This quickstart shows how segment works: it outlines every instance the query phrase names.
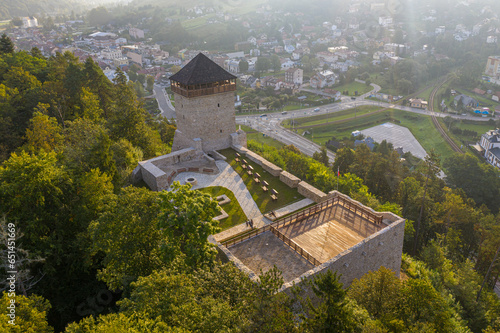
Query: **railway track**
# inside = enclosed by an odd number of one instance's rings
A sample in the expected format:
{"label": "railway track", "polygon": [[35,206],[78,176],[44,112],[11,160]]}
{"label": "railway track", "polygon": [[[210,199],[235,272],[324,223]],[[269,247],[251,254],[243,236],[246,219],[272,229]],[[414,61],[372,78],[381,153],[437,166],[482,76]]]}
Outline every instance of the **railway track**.
{"label": "railway track", "polygon": [[434,99],[437,92],[442,86],[442,85],[448,81],[448,79],[445,79],[437,85],[435,87],[431,92],[428,105],[429,105],[429,109],[432,113],[431,117],[434,125],[444,139],[451,147],[454,151],[462,154],[464,153],[456,143],[448,136],[446,132],[437,119],[437,117],[433,114],[434,110]]}

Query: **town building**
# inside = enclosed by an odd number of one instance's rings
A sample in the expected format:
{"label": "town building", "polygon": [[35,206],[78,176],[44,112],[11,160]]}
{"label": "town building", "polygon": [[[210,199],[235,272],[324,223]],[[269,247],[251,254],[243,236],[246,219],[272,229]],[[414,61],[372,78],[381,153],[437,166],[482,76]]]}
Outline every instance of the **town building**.
{"label": "town building", "polygon": [[302,85],[303,83],[303,70],[299,68],[290,68],[285,71],[285,81],[286,83],[290,83],[298,85]]}
{"label": "town building", "polygon": [[132,38],[139,39],[143,39],[145,37],[144,32],[143,30],[136,28],[130,28],[129,30],[129,34]]}
{"label": "town building", "polygon": [[423,109],[427,109],[428,105],[428,102],[424,100],[420,99],[416,98],[418,99],[410,99],[410,107],[415,108]]}
{"label": "town building", "polygon": [[333,71],[329,70],[325,70],[314,75],[310,80],[310,86],[315,89],[320,89],[322,88],[331,86],[335,84],[337,76],[336,75]]}
{"label": "town building", "polygon": [[23,17],[22,20],[23,28],[29,28],[36,27],[38,26],[38,22],[36,18],[31,16],[29,17]]}
{"label": "town building", "polygon": [[485,70],[485,74],[491,77],[496,79],[500,79],[500,56],[490,56],[488,58]]}
{"label": "town building", "polygon": [[499,169],[500,169],[500,130],[498,127],[497,129],[488,131],[488,132],[482,135],[479,144],[479,150],[490,164]]}

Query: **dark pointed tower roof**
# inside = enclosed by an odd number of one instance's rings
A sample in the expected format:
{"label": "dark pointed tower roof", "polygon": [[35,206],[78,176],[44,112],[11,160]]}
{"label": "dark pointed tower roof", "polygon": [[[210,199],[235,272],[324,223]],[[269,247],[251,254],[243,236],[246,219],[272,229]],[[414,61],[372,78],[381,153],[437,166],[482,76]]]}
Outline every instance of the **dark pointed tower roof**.
{"label": "dark pointed tower roof", "polygon": [[190,85],[211,83],[225,80],[236,79],[237,77],[231,74],[218,65],[203,54],[201,52],[178,72],[170,77],[169,79],[185,85]]}

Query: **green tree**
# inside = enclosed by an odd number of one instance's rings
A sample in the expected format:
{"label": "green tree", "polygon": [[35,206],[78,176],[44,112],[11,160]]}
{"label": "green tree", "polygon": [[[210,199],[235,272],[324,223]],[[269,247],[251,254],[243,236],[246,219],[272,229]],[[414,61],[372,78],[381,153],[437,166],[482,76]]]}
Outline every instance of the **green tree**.
{"label": "green tree", "polygon": [[296,332],[297,328],[294,321],[294,314],[292,310],[292,303],[289,297],[284,293],[276,293],[284,282],[280,271],[275,266],[265,273],[260,272],[260,283],[257,287],[257,292],[252,294],[253,311],[250,316],[251,324],[245,328],[244,332]]}
{"label": "green tree", "polygon": [[153,90],[154,84],[154,80],[155,82],[154,76],[148,75],[146,79],[147,86],[147,90],[150,92],[154,91]]}
{"label": "green tree", "polygon": [[370,272],[366,274],[360,279],[355,279],[348,290],[348,297],[354,299],[358,304],[362,306],[373,316],[377,319],[381,319],[386,323],[393,319],[397,318],[398,304],[398,300],[401,287],[401,282],[392,271],[382,266],[379,270]]}
{"label": "green tree", "polygon": [[184,256],[186,265],[193,267],[199,267],[213,262],[215,255],[215,250],[212,245],[207,239],[209,235],[215,234],[219,230],[217,221],[212,219],[220,213],[218,203],[207,194],[197,191],[190,190],[190,184],[182,185],[175,181],[171,187],[171,191],[160,193],[160,201],[161,213],[159,216],[159,224],[165,238],[164,252],[167,262],[172,262],[177,256]]}
{"label": "green tree", "polygon": [[[30,332],[50,333],[54,331],[52,327],[48,325],[47,314],[51,307],[50,303],[41,296],[31,295],[28,297],[17,294],[14,298],[10,297],[7,292],[3,292],[0,301],[1,306],[3,310],[0,316],[0,331],[5,332],[19,333]],[[13,318],[8,316],[10,303],[15,298],[15,317]],[[15,325],[8,323],[12,318]]]}
{"label": "green tree", "polygon": [[337,169],[341,174],[348,172],[349,169],[351,165],[354,161],[354,152],[351,148],[347,147],[344,147],[337,150],[334,163],[333,164],[332,168],[336,173]]}
{"label": "green tree", "polygon": [[275,54],[273,54],[270,59],[271,67],[275,73],[280,70],[281,70],[281,62],[279,56]]}
{"label": "green tree", "polygon": [[14,44],[10,38],[4,33],[3,33],[0,38],[0,55],[5,54],[13,54],[14,52]]}
{"label": "green tree", "polygon": [[247,72],[249,68],[249,65],[247,61],[245,60],[241,60],[239,63],[239,71],[243,73]]}
{"label": "green tree", "polygon": [[329,159],[327,153],[326,147],[322,146],[319,152],[318,151],[314,152],[313,156],[313,160],[314,159],[320,162],[324,165],[328,167],[329,165]]}
{"label": "green tree", "polygon": [[270,59],[266,57],[260,57],[257,59],[256,66],[256,71],[260,72],[264,72],[269,70],[270,69],[272,64],[271,63]]}
{"label": "green tree", "polygon": [[48,152],[53,151],[57,151],[61,148],[63,140],[62,129],[55,118],[50,117],[42,112],[48,108],[44,105],[39,105],[38,110],[34,113],[33,117],[30,121],[30,126],[26,131],[26,139],[27,141],[24,147],[29,153],[35,153],[41,150]]}
{"label": "green tree", "polygon": [[184,273],[172,272],[165,270],[158,270],[146,277],[140,277],[137,282],[132,283],[132,290],[130,297],[119,301],[122,313],[128,316],[137,316],[150,320],[160,320],[169,326],[178,327],[188,331],[207,332],[218,332],[222,330],[233,331],[240,322],[242,314],[232,308],[228,301],[222,298],[217,298],[216,294],[207,294],[196,285],[192,275]]}
{"label": "green tree", "polygon": [[129,187],[123,189],[111,206],[89,225],[89,232],[92,242],[93,253],[104,252],[103,267],[98,273],[98,277],[114,290],[126,288],[129,284],[140,276],[146,276],[150,274],[156,269],[160,269],[163,265],[161,249],[162,239],[161,231],[157,227],[160,208],[158,197],[158,193],[144,189]]}
{"label": "green tree", "polygon": [[418,246],[420,229],[423,215],[425,206],[425,201],[428,185],[428,181],[432,178],[436,178],[437,174],[439,171],[439,158],[432,148],[430,154],[426,156],[423,164],[422,165],[422,172],[425,177],[424,191],[423,193],[420,211],[416,227],[415,237],[413,251],[414,256]]}
{"label": "green tree", "polygon": [[87,19],[90,25],[95,26],[101,26],[108,23],[112,18],[111,12],[110,14],[105,7],[101,6],[100,6],[96,8],[93,8],[88,14]]}
{"label": "green tree", "polygon": [[500,194],[500,180],[498,176],[498,172],[491,166],[485,163],[481,163],[473,156],[467,154],[461,155],[457,154],[445,160],[443,165],[446,169],[447,180],[453,188],[462,188],[466,194],[475,201],[478,206],[484,204],[495,213],[499,211],[500,205],[497,199]]}
{"label": "green tree", "polygon": [[105,315],[100,315],[99,317],[89,316],[83,319],[79,323],[73,322],[67,326],[65,332],[68,333],[78,333],[82,332],[93,333],[109,332],[118,333],[137,333],[146,332],[159,333],[163,332],[168,333],[187,333],[191,331],[180,328],[173,328],[168,326],[159,319],[146,319],[136,315],[126,315],[122,313],[113,313]]}
{"label": "green tree", "polygon": [[354,332],[355,327],[355,323],[353,318],[351,309],[348,307],[346,299],[346,292],[343,288],[336,273],[327,270],[325,273],[317,275],[312,279],[308,283],[316,297],[320,299],[320,304],[316,307],[309,299],[307,303],[308,317],[304,318],[306,327],[313,332]]}

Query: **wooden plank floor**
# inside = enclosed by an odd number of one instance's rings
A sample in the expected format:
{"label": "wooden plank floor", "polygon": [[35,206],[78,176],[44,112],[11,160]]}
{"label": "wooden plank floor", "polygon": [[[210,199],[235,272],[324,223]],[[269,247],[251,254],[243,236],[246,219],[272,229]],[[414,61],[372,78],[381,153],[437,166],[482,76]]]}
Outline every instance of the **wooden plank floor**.
{"label": "wooden plank floor", "polygon": [[319,261],[323,263],[360,242],[365,238],[382,229],[382,227],[369,222],[356,215],[340,206],[336,206],[331,208],[324,210],[310,217],[303,221],[286,226],[278,229],[284,234],[295,242]]}
{"label": "wooden plank floor", "polygon": [[330,221],[319,226],[305,233],[299,235],[293,239],[296,243],[311,254],[316,259],[323,263],[334,257],[338,254],[346,250],[360,242],[365,238],[360,233],[336,221]]}

